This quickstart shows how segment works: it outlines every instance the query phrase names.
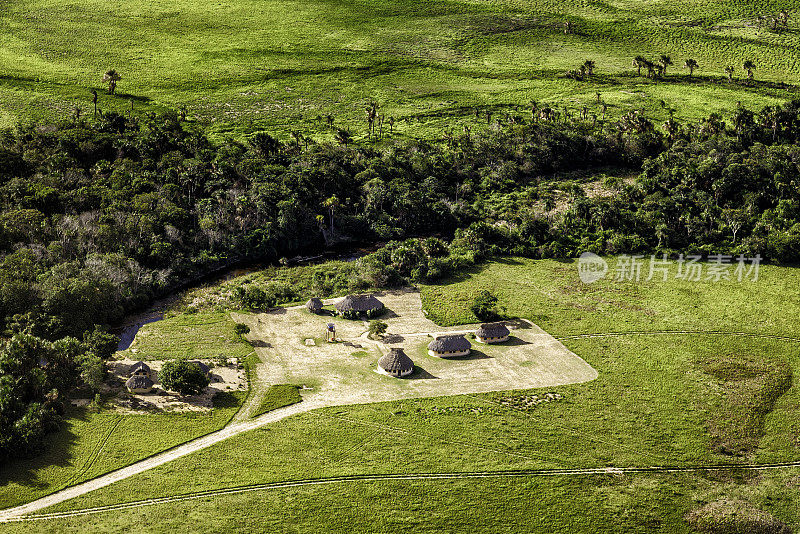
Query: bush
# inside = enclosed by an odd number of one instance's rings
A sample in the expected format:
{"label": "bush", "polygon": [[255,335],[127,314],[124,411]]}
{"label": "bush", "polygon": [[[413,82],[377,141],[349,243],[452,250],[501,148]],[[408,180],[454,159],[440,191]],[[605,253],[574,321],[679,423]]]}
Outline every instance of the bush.
{"label": "bush", "polygon": [[498,299],[495,295],[485,289],[475,298],[471,307],[472,312],[480,321],[492,321],[500,319],[501,315],[498,308]]}
{"label": "bush", "polygon": [[241,337],[249,333],[250,333],[250,328],[246,324],[240,323],[236,323],[234,327],[234,331],[237,336]]}
{"label": "bush", "polygon": [[369,337],[373,338],[377,336],[383,335],[387,330],[389,326],[384,322],[379,320],[375,320],[370,322],[369,329]]}
{"label": "bush", "polygon": [[208,378],[196,364],[184,359],[178,359],[165,362],[162,368],[159,372],[159,379],[163,387],[169,390],[178,392],[182,395],[199,394],[208,386],[209,382]]}

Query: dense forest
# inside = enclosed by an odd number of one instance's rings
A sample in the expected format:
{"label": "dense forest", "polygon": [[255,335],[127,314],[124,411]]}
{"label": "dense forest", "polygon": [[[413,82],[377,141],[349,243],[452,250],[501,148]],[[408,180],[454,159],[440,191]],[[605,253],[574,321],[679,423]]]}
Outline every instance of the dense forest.
{"label": "dense forest", "polygon": [[[608,254],[627,252],[759,253],[772,261],[793,262],[800,258],[800,147],[800,101],[755,112],[740,107],[730,119],[714,115],[695,124],[656,124],[634,111],[612,124],[543,114],[530,118],[507,116],[483,130],[446,135],[440,142],[405,141],[385,146],[352,146],[344,135],[338,143],[281,142],[264,132],[256,132],[245,142],[211,143],[201,128],[173,113],[134,118],[108,113],[90,121],[78,119],[57,124],[22,126],[0,133],[0,319],[4,339],[0,359],[0,458],[35,452],[62,412],[61,399],[74,387],[90,384],[115,344],[105,329],[129,311],[193,278],[243,260],[276,260],[343,242],[390,242],[385,248],[361,260],[364,268],[352,286],[397,284],[405,280],[431,280],[490,255],[513,254],[534,257],[571,257],[587,250]],[[637,180],[605,179],[592,190],[579,180],[563,180],[563,173],[609,168],[641,173]]]}

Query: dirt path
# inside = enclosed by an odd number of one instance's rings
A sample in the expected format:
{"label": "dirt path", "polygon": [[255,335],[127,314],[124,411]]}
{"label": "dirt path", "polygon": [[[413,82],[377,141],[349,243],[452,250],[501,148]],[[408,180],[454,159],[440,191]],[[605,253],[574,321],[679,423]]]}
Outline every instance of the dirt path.
{"label": "dirt path", "polygon": [[[303,402],[275,410],[253,419],[248,419],[253,407],[263,395],[264,386],[284,376],[281,371],[281,361],[295,356],[300,344],[281,344],[255,349],[263,363],[255,369],[254,393],[233,421],[224,429],[186,443],[121,469],[20,506],[0,511],[0,522],[25,521],[75,516],[206,497],[261,490],[358,481],[441,479],[490,477],[587,475],[613,473],[680,472],[735,469],[754,470],[778,469],[800,467],[800,462],[764,465],[722,465],[675,467],[640,467],[536,470],[498,472],[395,474],[292,481],[256,485],[152,499],[60,513],[32,515],[38,511],[101,488],[211,446],[229,438],[278,421],[290,416],[326,406],[370,402],[368,396],[354,394],[341,398],[318,393],[303,397]],[[565,336],[554,338],[526,320],[531,330],[525,337],[532,340],[544,350],[562,350],[571,355],[558,341],[562,340],[601,337],[643,335],[734,335],[769,338],[800,342],[797,338],[742,332],[667,331],[594,333]],[[417,337],[445,333],[468,333],[475,329],[436,330],[436,325],[426,319],[418,318],[408,325],[406,321],[398,321],[397,331],[404,331],[403,337]],[[274,335],[273,328],[259,319],[255,324],[254,334],[261,339]],[[349,334],[354,338],[365,341],[383,352],[383,344],[365,338],[361,324]],[[477,392],[472,388],[466,388],[473,391],[447,391],[447,396]],[[587,381],[597,375],[587,364],[588,370],[596,374],[583,376],[578,381]],[[300,310],[301,305],[286,310]],[[413,395],[398,395],[402,398],[417,396]],[[503,384],[492,384],[493,390]],[[372,401],[387,400],[377,398]]]}
{"label": "dirt path", "polygon": [[453,480],[496,478],[512,478],[640,474],[703,472],[714,472],[731,470],[760,471],[800,468],[800,461],[776,464],[760,465],[722,465],[627,467],[620,468],[610,467],[561,469],[455,472],[442,472],[434,473],[357,475],[257,484],[128,502],[111,505],[60,512],[22,516],[1,516],[0,522],[26,522],[83,516],[106,512],[118,511],[155,505],[274,489],[285,489],[301,487],[386,481]]}
{"label": "dirt path", "polygon": [[29,503],[0,511],[0,522],[6,522],[13,518],[32,513],[101,488],[206,448],[232,437],[280,420],[290,416],[321,407],[312,401],[303,402],[275,410],[248,421],[231,424],[218,431],[178,446],[161,453],[118,470],[80,484],[70,487]]}

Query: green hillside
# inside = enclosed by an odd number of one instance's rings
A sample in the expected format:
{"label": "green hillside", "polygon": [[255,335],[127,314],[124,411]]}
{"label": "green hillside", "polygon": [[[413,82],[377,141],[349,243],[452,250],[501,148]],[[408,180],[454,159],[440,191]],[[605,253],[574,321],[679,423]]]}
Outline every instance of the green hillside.
{"label": "green hillside", "polygon": [[[333,136],[323,117],[332,113],[336,126],[347,126],[360,136],[365,132],[364,107],[371,99],[382,105],[381,112],[397,119],[396,135],[441,135],[441,127],[460,121],[475,123],[475,107],[504,113],[535,100],[603,116],[597,91],[611,116],[631,108],[645,108],[654,115],[667,116],[661,100],[681,117],[697,117],[733,108],[738,100],[756,107],[797,93],[800,40],[793,14],[800,1],[657,1],[637,0],[558,2],[552,0],[510,1],[329,1],[227,0],[215,2],[122,0],[111,4],[99,1],[3,0],[0,17],[0,126],[16,121],[70,116],[76,105],[91,113],[91,88],[102,90],[102,74],[112,67],[122,74],[116,98],[101,93],[100,108],[120,111],[186,107],[190,116],[214,124],[218,132],[264,127],[287,135],[292,129],[324,138]],[[640,54],[654,61],[663,53],[672,57],[665,79],[651,80],[637,76],[631,60]],[[596,75],[579,80],[566,79],[564,75],[588,59],[596,63]],[[784,8],[790,13],[788,30],[777,32],[758,17],[773,17]],[[743,84],[745,59],[755,62],[755,83]],[[686,58],[696,59],[700,67],[692,80],[683,66]],[[723,71],[728,64],[737,69],[731,83]]]}

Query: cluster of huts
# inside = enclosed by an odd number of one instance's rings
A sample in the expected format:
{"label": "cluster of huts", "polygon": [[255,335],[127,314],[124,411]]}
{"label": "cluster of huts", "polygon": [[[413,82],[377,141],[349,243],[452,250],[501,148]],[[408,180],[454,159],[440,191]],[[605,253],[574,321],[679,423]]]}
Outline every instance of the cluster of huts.
{"label": "cluster of huts", "polygon": [[[448,334],[437,336],[428,346],[429,355],[443,358],[468,356],[471,351],[471,342],[462,334]],[[392,348],[389,353],[383,356],[378,362],[378,371],[387,375],[401,378],[410,375],[414,368],[413,362],[401,348]],[[501,322],[482,324],[475,334],[476,340],[482,343],[500,343],[508,340],[510,335],[508,327]]]}
{"label": "cluster of huts", "polygon": [[[385,310],[384,304],[373,295],[369,294],[361,295],[348,295],[334,305],[336,314],[349,319],[357,319],[363,317],[371,319],[381,315]],[[442,357],[461,357],[469,355],[471,350],[471,342],[462,334],[447,334],[436,337],[428,346],[428,352],[431,356]],[[401,348],[392,348],[389,353],[383,356],[378,362],[378,371],[384,374],[395,377],[405,377],[411,374],[414,368],[413,362]],[[504,323],[500,322],[482,324],[475,334],[475,339],[482,343],[500,343],[509,339],[510,331]],[[306,304],[307,311],[317,314],[323,313],[323,301],[318,298],[312,298]]]}
{"label": "cluster of huts", "polygon": [[[156,373],[145,362],[139,361],[130,366],[128,373],[129,377],[124,384],[129,392],[135,394],[148,394],[154,390]],[[198,361],[192,361],[192,363],[198,366],[205,376],[210,377],[211,373],[210,367],[202,362]]]}

